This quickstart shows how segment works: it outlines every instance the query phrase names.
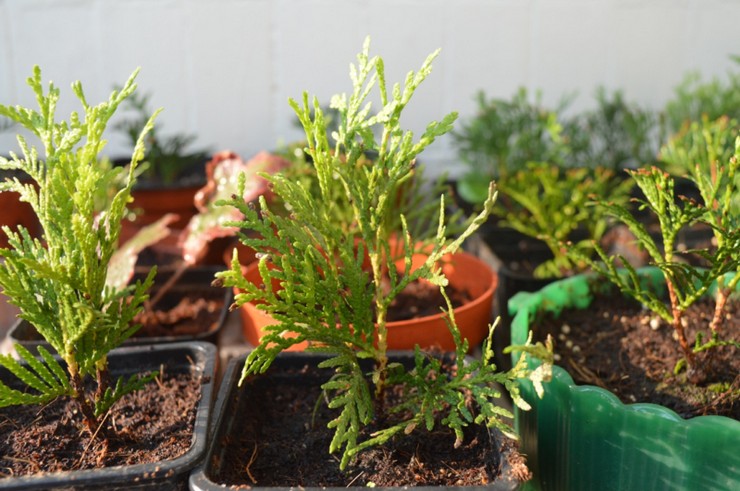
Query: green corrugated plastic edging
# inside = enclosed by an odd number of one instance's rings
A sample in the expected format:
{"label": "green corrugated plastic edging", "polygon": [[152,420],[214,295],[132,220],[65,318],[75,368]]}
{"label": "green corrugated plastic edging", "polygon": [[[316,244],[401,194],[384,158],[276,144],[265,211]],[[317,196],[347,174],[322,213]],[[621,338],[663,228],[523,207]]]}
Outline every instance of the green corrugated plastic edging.
{"label": "green corrugated plastic edging", "polygon": [[[544,399],[538,400],[530,383],[522,385],[522,394],[532,406],[531,412],[516,411],[516,426],[521,438],[521,447],[536,478],[529,488],[548,490],[616,490],[621,491],[655,489],[676,491],[715,490],[740,490],[740,422],[730,418],[718,416],[703,416],[685,420],[672,411],[659,405],[643,403],[625,405],[612,393],[595,386],[576,386],[568,373],[560,367],[554,367],[552,381],[546,385]],[[511,328],[512,344],[520,344],[526,341],[530,324],[541,310],[558,313],[568,307],[585,308],[592,302],[592,289],[607,282],[594,275],[581,275],[552,283],[538,292],[517,294],[509,303],[509,309],[514,317]],[[644,268],[638,271],[646,281],[664,288],[662,273],[656,268]]]}

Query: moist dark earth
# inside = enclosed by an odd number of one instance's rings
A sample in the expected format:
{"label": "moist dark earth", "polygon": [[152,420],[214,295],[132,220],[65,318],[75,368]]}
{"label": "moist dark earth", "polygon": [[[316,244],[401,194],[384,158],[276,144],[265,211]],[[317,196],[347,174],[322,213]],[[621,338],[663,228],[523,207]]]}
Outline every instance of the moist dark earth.
{"label": "moist dark earth", "polygon": [[[319,386],[323,379],[318,376],[296,380],[271,368],[272,373],[249,379],[247,396],[239,398],[238,419],[223,438],[224,451],[216,454],[214,465],[217,475],[209,476],[213,481],[238,488],[254,486],[365,486],[371,483],[377,486],[462,485],[486,485],[498,478],[501,457],[499,444],[493,444],[485,427],[476,426],[466,433],[463,445],[457,449],[452,448],[456,436],[451,432],[439,428],[431,432],[419,429],[382,447],[365,450],[344,472],[339,469],[339,455],[327,453],[332,434],[325,426],[335,416],[323,401]],[[528,471],[521,456],[514,451],[507,456],[515,474],[521,478],[528,478]],[[313,369],[305,368],[303,374]]]}
{"label": "moist dark earth", "polygon": [[[549,315],[537,322],[537,336],[541,339],[547,333],[552,334],[555,341],[555,351],[561,357],[556,363],[567,370],[577,384],[595,385],[611,390],[623,403],[649,402],[666,406],[685,418],[703,415],[721,415],[740,420],[740,350],[733,346],[726,346],[703,352],[697,358],[706,364],[708,378],[698,385],[687,383],[686,370],[674,375],[674,368],[682,356],[678,342],[674,337],[674,329],[656,315],[643,309],[635,302],[616,295],[612,296],[596,296],[589,309],[565,309],[557,320]],[[687,336],[691,344],[700,330],[708,340],[708,327],[714,311],[714,301],[707,299],[698,302],[685,313]],[[735,300],[728,303],[722,328],[722,339],[740,341],[740,301]]]}
{"label": "moist dark earth", "polygon": [[201,383],[200,377],[183,374],[165,375],[150,383],[141,390],[125,396],[114,405],[104,423],[108,438],[99,437],[93,440],[83,424],[76,404],[69,399],[58,399],[44,406],[13,406],[0,410],[0,487],[3,477],[58,471],[84,469],[156,462],[181,456],[190,449]]}

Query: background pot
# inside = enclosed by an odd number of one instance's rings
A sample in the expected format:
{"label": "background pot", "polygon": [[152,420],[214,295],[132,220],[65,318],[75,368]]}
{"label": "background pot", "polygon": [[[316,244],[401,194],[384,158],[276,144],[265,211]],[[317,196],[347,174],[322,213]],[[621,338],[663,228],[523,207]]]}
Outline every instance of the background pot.
{"label": "background pot", "polygon": [[[443,270],[451,285],[463,290],[467,290],[471,298],[470,302],[455,309],[454,314],[462,337],[468,339],[471,349],[483,341],[488,334],[488,328],[492,320],[493,295],[498,281],[498,276],[487,263],[467,252],[458,252],[445,259]],[[454,351],[454,342],[442,313],[408,320],[388,322],[388,350],[404,350],[413,349],[415,345],[425,348],[436,346],[445,351]],[[251,345],[257,345],[264,333],[264,328],[275,323],[273,318],[253,303],[247,302],[241,306],[241,318],[244,337]],[[256,285],[262,282],[256,262],[242,268],[245,278]],[[412,266],[421,264],[425,259],[424,255],[418,254],[412,258]],[[305,350],[306,342],[291,346],[291,350]]]}
{"label": "background pot", "polygon": [[[740,441],[740,422],[722,416],[700,416],[686,421],[673,411],[658,405],[645,403],[624,405],[610,392],[594,386],[577,386],[565,369],[555,366],[551,383],[545,384],[545,397],[538,399],[530,383],[522,383],[522,395],[534,408],[529,412],[516,411],[516,427],[521,439],[521,451],[528,456],[528,463],[534,475],[533,487],[545,490],[617,490],[621,491],[654,489],[669,490],[723,490],[740,489],[740,452],[735,451]],[[532,322],[542,311],[557,312],[569,307],[586,308],[592,301],[588,276],[577,276],[550,284],[537,293],[521,294],[509,303],[515,315],[512,325],[512,342],[519,345],[526,340]],[[647,268],[640,271],[648,275],[651,282],[658,282],[662,276],[658,270]]]}
{"label": "background pot", "polygon": [[184,489],[190,472],[202,459],[206,450],[208,423],[212,406],[216,351],[214,346],[208,343],[194,342],[163,345],[122,348],[112,351],[109,358],[111,373],[115,376],[125,376],[146,371],[165,369],[169,373],[189,373],[202,379],[201,397],[196,414],[191,447],[185,454],[175,459],[152,463],[56,473],[14,478],[0,479],[0,488],[7,490],[135,490],[160,490],[164,491]]}

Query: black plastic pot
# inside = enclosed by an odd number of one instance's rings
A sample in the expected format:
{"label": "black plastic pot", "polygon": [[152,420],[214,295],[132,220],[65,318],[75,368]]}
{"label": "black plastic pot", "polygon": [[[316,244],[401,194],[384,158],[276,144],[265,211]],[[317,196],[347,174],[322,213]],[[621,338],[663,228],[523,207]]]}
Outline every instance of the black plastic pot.
{"label": "black plastic pot", "polygon": [[[233,290],[210,285],[216,272],[225,269],[222,267],[200,267],[187,270],[157,304],[158,309],[166,310],[175,306],[185,293],[202,292],[202,297],[210,299],[223,299],[224,304],[219,315],[217,323],[213,329],[194,335],[149,336],[151,337],[137,336],[131,337],[124,342],[124,346],[192,341],[204,341],[218,344],[218,336],[222,329],[228,316],[228,310],[233,298]],[[48,346],[47,342],[41,336],[33,325],[24,320],[18,320],[11,328],[8,334],[10,341],[14,344],[20,344],[35,352],[35,347],[41,345]],[[174,272],[165,270],[157,273],[157,280],[152,294],[156,291],[156,285],[161,285]]]}
{"label": "black plastic pot", "polygon": [[[160,370],[163,366],[168,373],[189,373],[202,379],[201,397],[197,410],[190,449],[182,456],[168,461],[104,468],[0,479],[0,490],[78,490],[82,491],[97,490],[160,490],[164,491],[186,489],[188,476],[191,471],[202,459],[206,450],[209,419],[212,407],[214,378],[216,361],[216,349],[212,344],[203,342],[192,342],[120,348],[110,353],[109,364],[112,376],[126,376],[144,371]],[[8,380],[8,372],[1,370],[0,377],[4,382]]]}
{"label": "black plastic pot", "polygon": [[[225,461],[225,439],[234,439],[239,438],[234,429],[246,401],[250,396],[249,382],[238,387],[241,369],[247,355],[246,354],[230,361],[220,387],[215,406],[211,434],[211,442],[204,461],[192,472],[189,481],[191,491],[213,491],[227,489],[230,484],[216,482],[221,463]],[[298,385],[321,382],[314,378],[309,381],[299,372],[307,365],[314,365],[327,358],[321,354],[300,352],[283,352],[275,360],[272,365],[294,369],[292,374],[283,374],[270,380],[270,383],[284,383]],[[505,457],[498,462],[503,477],[490,485],[480,488],[495,491],[511,491],[519,488],[519,482],[510,478],[510,467]],[[392,362],[413,363],[413,352],[396,352],[391,355]],[[328,488],[310,487],[300,488],[311,491],[349,489],[361,490],[367,488],[360,486],[350,486],[346,488]],[[249,488],[253,490],[261,490],[284,489],[279,487],[261,487],[254,485]],[[492,433],[491,445],[496,445],[499,438]],[[440,489],[437,487],[421,487],[418,489]],[[296,435],[296,440],[300,439],[300,435]],[[471,486],[459,489],[471,489]]]}

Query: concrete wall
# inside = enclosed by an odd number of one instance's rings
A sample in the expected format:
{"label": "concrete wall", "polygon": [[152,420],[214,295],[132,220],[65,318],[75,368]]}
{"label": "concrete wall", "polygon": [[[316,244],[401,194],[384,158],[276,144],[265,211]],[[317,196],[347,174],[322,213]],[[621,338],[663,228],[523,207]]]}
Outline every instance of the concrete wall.
{"label": "concrete wall", "polygon": [[[247,156],[301,136],[286,100],[307,90],[326,101],[332,93],[349,90],[348,67],[368,33],[373,39],[371,51],[385,58],[389,81],[401,80],[408,70],[418,68],[427,54],[439,47],[443,49],[433,72],[412,103],[404,123],[418,132],[430,121],[456,109],[464,119],[475,111],[473,96],[480,89],[493,96],[508,97],[520,86],[543,90],[545,103],[554,104],[565,92],[579,92],[573,109],[590,107],[596,85],[623,89],[630,100],[658,108],[665,102],[688,70],[699,70],[704,77],[723,76],[734,66],[728,56],[740,53],[740,0],[113,0],[0,0],[0,101],[6,104],[33,104],[25,80],[35,63],[42,67],[45,80],[52,80],[63,89],[60,116],[76,107],[68,84],[81,79],[89,100],[96,102],[107,96],[114,84],[123,82],[134,68],[140,65],[139,89],[152,95],[153,104],[166,108],[159,121],[164,130],[198,134],[198,144],[215,150],[228,148]],[[451,138],[443,138],[422,156],[432,171],[459,171]],[[126,149],[122,138],[112,135],[107,153],[119,154]],[[0,152],[5,153],[15,145],[11,134],[0,134]]]}

